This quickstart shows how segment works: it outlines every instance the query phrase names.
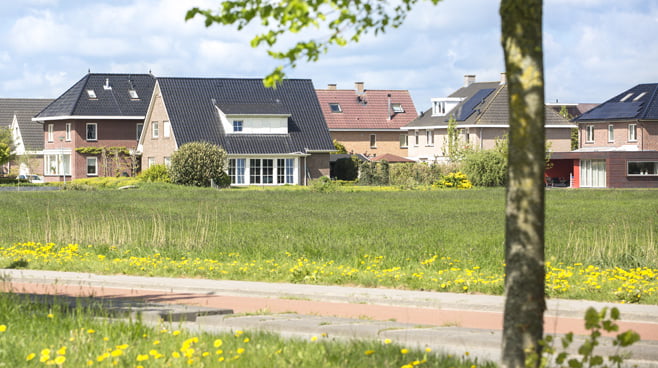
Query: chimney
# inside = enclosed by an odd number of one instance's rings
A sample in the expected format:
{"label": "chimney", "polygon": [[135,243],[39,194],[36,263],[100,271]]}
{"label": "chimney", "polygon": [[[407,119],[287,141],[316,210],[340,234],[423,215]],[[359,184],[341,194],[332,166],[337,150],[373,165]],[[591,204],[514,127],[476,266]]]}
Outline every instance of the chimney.
{"label": "chimney", "polygon": [[364,82],[355,82],[355,89],[357,94],[363,94],[364,92]]}
{"label": "chimney", "polygon": [[500,74],[500,84],[502,85],[506,84],[507,80],[506,79],[506,74],[507,73],[503,72],[501,73]]}
{"label": "chimney", "polygon": [[335,84],[328,84],[327,89],[330,90],[335,90],[337,89],[337,85]]}
{"label": "chimney", "polygon": [[476,79],[476,75],[464,75],[464,87],[467,87],[474,83]]}

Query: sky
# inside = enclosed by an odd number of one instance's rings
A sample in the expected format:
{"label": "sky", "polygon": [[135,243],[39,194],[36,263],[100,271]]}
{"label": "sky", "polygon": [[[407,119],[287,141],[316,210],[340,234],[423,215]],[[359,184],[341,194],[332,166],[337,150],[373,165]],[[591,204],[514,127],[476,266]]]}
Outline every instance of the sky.
{"label": "sky", "polygon": [[[264,48],[250,48],[250,41],[262,27],[253,25],[240,32],[231,27],[215,25],[206,28],[201,17],[185,22],[186,11],[191,7],[218,8],[220,0],[7,0],[0,2],[0,98],[56,98],[87,73],[151,73],[164,77],[231,77],[262,78],[281,62],[270,58]],[[311,79],[318,90],[332,83],[343,89],[352,89],[356,81],[365,82],[365,89],[396,89],[409,90],[419,113],[429,108],[431,97],[445,97],[462,86],[466,74],[476,75],[476,81],[498,81],[504,68],[500,37],[499,0],[442,0],[437,6],[422,1],[412,10],[403,26],[378,36],[368,35],[357,44],[332,48],[315,63],[299,62],[297,69],[285,69],[289,78]],[[658,0],[544,0],[544,53],[546,102],[573,103],[600,103],[638,84],[658,82]],[[285,38],[283,46],[302,36],[323,37],[323,32],[313,31]]]}

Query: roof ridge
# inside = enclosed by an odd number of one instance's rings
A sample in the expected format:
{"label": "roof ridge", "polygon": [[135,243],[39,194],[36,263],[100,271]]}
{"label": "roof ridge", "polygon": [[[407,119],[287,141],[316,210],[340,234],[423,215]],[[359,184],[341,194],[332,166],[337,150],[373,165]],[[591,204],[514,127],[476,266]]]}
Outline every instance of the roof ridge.
{"label": "roof ridge", "polygon": [[[80,81],[80,82],[85,79],[84,84],[80,90],[80,91],[76,97],[75,102],[72,106],[72,108],[69,115],[73,115],[77,108],[80,98],[86,89],[87,84],[89,81],[89,77],[92,73],[87,73]],[[77,84],[76,82],[69,90],[76,86]],[[68,90],[63,94],[61,96],[65,95]]]}
{"label": "roof ridge", "polygon": [[[243,81],[248,80],[261,81],[265,78],[251,77],[172,77],[162,76],[160,77],[153,77],[157,80],[162,79],[167,79],[190,80],[239,80]],[[313,79],[307,78],[284,78],[283,81],[310,81]]]}

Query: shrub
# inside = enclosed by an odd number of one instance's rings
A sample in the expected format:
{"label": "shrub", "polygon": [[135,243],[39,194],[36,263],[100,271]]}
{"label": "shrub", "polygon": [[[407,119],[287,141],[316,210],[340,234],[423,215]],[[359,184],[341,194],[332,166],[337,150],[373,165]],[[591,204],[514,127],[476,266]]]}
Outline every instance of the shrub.
{"label": "shrub", "polygon": [[169,172],[172,182],[176,184],[204,187],[210,186],[212,180],[217,184],[225,185],[227,183],[225,170],[227,161],[227,154],[222,148],[207,142],[193,142],[182,145],[172,156],[171,161],[171,167]]}
{"label": "shrub", "polygon": [[327,176],[323,176],[310,182],[311,190],[315,192],[332,192],[336,191],[338,184],[333,181]]}
{"label": "shrub", "polygon": [[474,185],[491,187],[496,186],[505,186],[507,177],[507,160],[506,153],[495,149],[491,150],[475,151],[468,154],[464,160],[463,170]]}
{"label": "shrub", "polygon": [[171,183],[171,179],[168,168],[163,164],[157,164],[150,167],[146,170],[139,174],[138,178],[142,181],[149,182],[154,182]]}
{"label": "shrub", "polygon": [[439,163],[429,164],[425,162],[419,162],[417,163],[401,163],[390,165],[389,172],[389,184],[393,185],[412,188],[416,186],[431,185],[441,179],[443,173],[460,171],[460,163]]}
{"label": "shrub", "polygon": [[443,176],[440,180],[433,184],[434,187],[444,188],[467,189],[472,188],[472,183],[468,179],[466,175],[461,172],[452,172],[447,175]]}

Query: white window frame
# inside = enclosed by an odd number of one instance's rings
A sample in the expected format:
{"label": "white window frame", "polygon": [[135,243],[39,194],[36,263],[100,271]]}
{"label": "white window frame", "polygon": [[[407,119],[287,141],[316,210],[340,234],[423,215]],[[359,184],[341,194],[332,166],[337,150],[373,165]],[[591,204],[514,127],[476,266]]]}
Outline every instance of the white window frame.
{"label": "white window frame", "polygon": [[609,124],[608,127],[608,143],[614,143],[614,126],[613,124]]}
{"label": "white window frame", "polygon": [[171,167],[171,157],[164,157],[164,165],[167,167]]}
{"label": "white window frame", "polygon": [[426,130],[426,146],[430,147],[434,146],[434,134],[433,130],[428,130],[430,129]]}
{"label": "white window frame", "polygon": [[376,149],[377,147],[377,141],[376,134],[370,134],[370,139],[369,141],[371,150],[372,149]]}
{"label": "white window frame", "polygon": [[594,125],[587,125],[586,128],[586,143],[593,143],[594,141]]}
{"label": "white window frame", "polygon": [[[98,124],[96,123],[86,123],[85,130],[85,135],[86,141],[98,141]],[[92,138],[89,137],[89,132],[90,127],[93,127],[94,137]]]}
{"label": "white window frame", "polygon": [[606,180],[607,170],[606,166],[607,164],[605,160],[580,160],[580,187],[605,188],[606,186]]}
{"label": "white window frame", "polygon": [[47,130],[48,128],[47,135],[48,142],[54,142],[54,124],[50,123],[52,124],[48,124]]}
{"label": "white window frame", "polygon": [[406,134],[400,134],[400,148],[408,148],[408,134],[404,133]]}
{"label": "white window frame", "polygon": [[232,123],[233,132],[238,133],[243,132],[244,128],[244,120],[233,120]]}
{"label": "white window frame", "polygon": [[71,141],[71,130],[72,124],[70,123],[66,123],[65,126],[65,140],[68,141],[66,142]]}
{"label": "white window frame", "polygon": [[138,95],[136,90],[134,89],[129,89],[128,91],[129,95],[132,100],[137,100],[139,99],[139,95]]}
{"label": "white window frame", "polygon": [[171,126],[169,121],[163,121],[163,137],[166,138],[170,138],[171,132]]}
{"label": "white window frame", "polygon": [[628,127],[628,141],[631,142],[637,142],[637,124],[629,124]]}
{"label": "white window frame", "polygon": [[158,121],[153,121],[151,131],[152,129],[152,138],[155,139],[159,138],[159,125]]}
{"label": "white window frame", "polygon": [[415,139],[415,143],[414,146],[419,146],[419,132],[420,131],[416,130],[414,132]]}
{"label": "white window frame", "polygon": [[[98,176],[98,158],[94,156],[88,156],[85,161],[86,163],[86,172],[87,176]],[[91,173],[89,169],[91,167],[93,167],[94,171],[92,172]],[[94,163],[91,166],[90,163]]]}
{"label": "white window frame", "polygon": [[92,89],[87,89],[86,92],[88,96],[89,99],[97,99],[97,96],[94,90]]}
{"label": "white window frame", "polygon": [[396,113],[403,113],[405,112],[403,107],[401,103],[392,103],[391,106],[393,112]]}
{"label": "white window frame", "polygon": [[144,124],[142,123],[137,123],[136,126],[136,140],[139,141],[141,134],[143,131]]}
{"label": "white window frame", "polygon": [[147,168],[149,168],[155,165],[156,161],[155,162],[155,157],[148,157],[147,160]]}
{"label": "white window frame", "polygon": [[71,167],[71,153],[65,152],[55,152],[51,153],[44,153],[44,176],[53,176],[70,175]]}

